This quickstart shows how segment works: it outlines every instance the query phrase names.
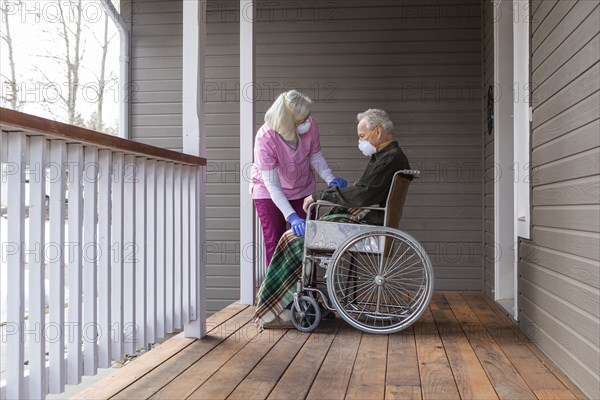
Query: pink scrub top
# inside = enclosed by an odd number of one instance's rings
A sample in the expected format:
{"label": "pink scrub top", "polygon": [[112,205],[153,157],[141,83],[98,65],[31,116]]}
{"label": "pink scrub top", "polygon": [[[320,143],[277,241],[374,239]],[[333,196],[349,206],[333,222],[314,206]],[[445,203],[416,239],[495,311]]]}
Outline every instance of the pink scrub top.
{"label": "pink scrub top", "polygon": [[313,117],[309,117],[311,122],[311,126],[308,132],[299,136],[298,146],[295,150],[290,147],[278,133],[264,124],[259,129],[255,138],[254,151],[254,163],[252,167],[252,176],[250,186],[250,191],[253,199],[269,199],[270,195],[262,179],[261,171],[276,169],[281,185],[282,191],[288,200],[293,200],[303,198],[311,194],[316,188],[315,176],[310,166],[309,156],[320,151],[319,133],[317,123]]}

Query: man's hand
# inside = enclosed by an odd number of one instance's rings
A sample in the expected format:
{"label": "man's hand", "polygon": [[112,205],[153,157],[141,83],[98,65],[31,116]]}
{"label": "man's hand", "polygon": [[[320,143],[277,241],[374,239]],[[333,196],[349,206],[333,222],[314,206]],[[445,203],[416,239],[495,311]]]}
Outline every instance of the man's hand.
{"label": "man's hand", "polygon": [[315,202],[315,200],[312,196],[311,194],[304,199],[303,205],[303,209],[306,213],[308,210],[309,205]]}

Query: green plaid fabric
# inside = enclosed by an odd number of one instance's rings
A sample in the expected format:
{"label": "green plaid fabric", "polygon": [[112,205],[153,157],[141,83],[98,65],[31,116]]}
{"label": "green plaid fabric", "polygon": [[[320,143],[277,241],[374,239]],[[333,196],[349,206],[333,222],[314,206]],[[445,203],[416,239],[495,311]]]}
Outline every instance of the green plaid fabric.
{"label": "green plaid fabric", "polygon": [[[264,323],[274,320],[293,300],[293,296],[296,291],[296,284],[299,280],[302,269],[302,264],[304,237],[294,236],[290,229],[283,235],[279,241],[263,282],[259,290],[254,320],[262,329]],[[324,215],[320,220],[344,223],[358,223],[364,216],[364,212],[351,214],[347,212]],[[342,210],[336,209],[336,213]],[[343,210],[352,212],[354,210]]]}

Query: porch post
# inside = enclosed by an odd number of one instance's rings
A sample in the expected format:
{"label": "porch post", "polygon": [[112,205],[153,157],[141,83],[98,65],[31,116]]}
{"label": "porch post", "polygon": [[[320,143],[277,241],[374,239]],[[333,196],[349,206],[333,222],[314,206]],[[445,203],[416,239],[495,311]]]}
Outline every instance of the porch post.
{"label": "porch post", "polygon": [[250,177],[251,165],[253,161],[253,140],[255,125],[255,98],[254,89],[255,67],[254,30],[253,20],[256,4],[251,0],[240,0],[240,7],[240,303],[252,305],[254,301],[255,258],[254,243],[254,213],[251,195],[249,194],[248,187]]}
{"label": "porch post", "polygon": [[[205,130],[205,110],[203,99],[202,89],[205,76],[205,56],[206,34],[205,17],[206,1],[183,1],[183,102],[182,106],[183,122],[183,153],[206,157]],[[196,253],[190,258],[197,261],[191,268],[196,268],[197,273],[189,276],[195,278],[195,282],[190,282],[197,287],[196,296],[190,300],[190,322],[184,326],[184,333],[186,337],[202,338],[206,333],[206,271],[204,251],[206,226],[205,219],[206,195],[204,173],[206,168],[200,168],[195,180],[196,184],[191,186],[195,189],[195,210],[191,210],[191,215],[196,215],[195,223],[189,227],[196,232],[195,238],[196,245],[191,244],[190,249]]]}
{"label": "porch post", "polygon": [[515,281],[514,274],[515,249],[514,236],[514,168],[513,113],[514,109],[512,88],[514,83],[513,70],[513,3],[509,1],[494,3],[494,81],[496,91],[494,109],[494,167],[495,171],[494,184],[494,205],[495,269],[495,300],[512,315],[514,315],[514,285]]}

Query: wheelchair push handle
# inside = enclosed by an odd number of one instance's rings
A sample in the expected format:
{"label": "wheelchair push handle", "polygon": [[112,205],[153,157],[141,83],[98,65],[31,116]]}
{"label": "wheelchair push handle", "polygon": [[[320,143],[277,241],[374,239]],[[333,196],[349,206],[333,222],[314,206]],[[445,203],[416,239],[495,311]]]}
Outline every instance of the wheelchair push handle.
{"label": "wheelchair push handle", "polygon": [[410,169],[405,169],[397,172],[396,174],[401,174],[411,176],[414,178],[412,179],[419,179],[421,171],[420,170]]}

